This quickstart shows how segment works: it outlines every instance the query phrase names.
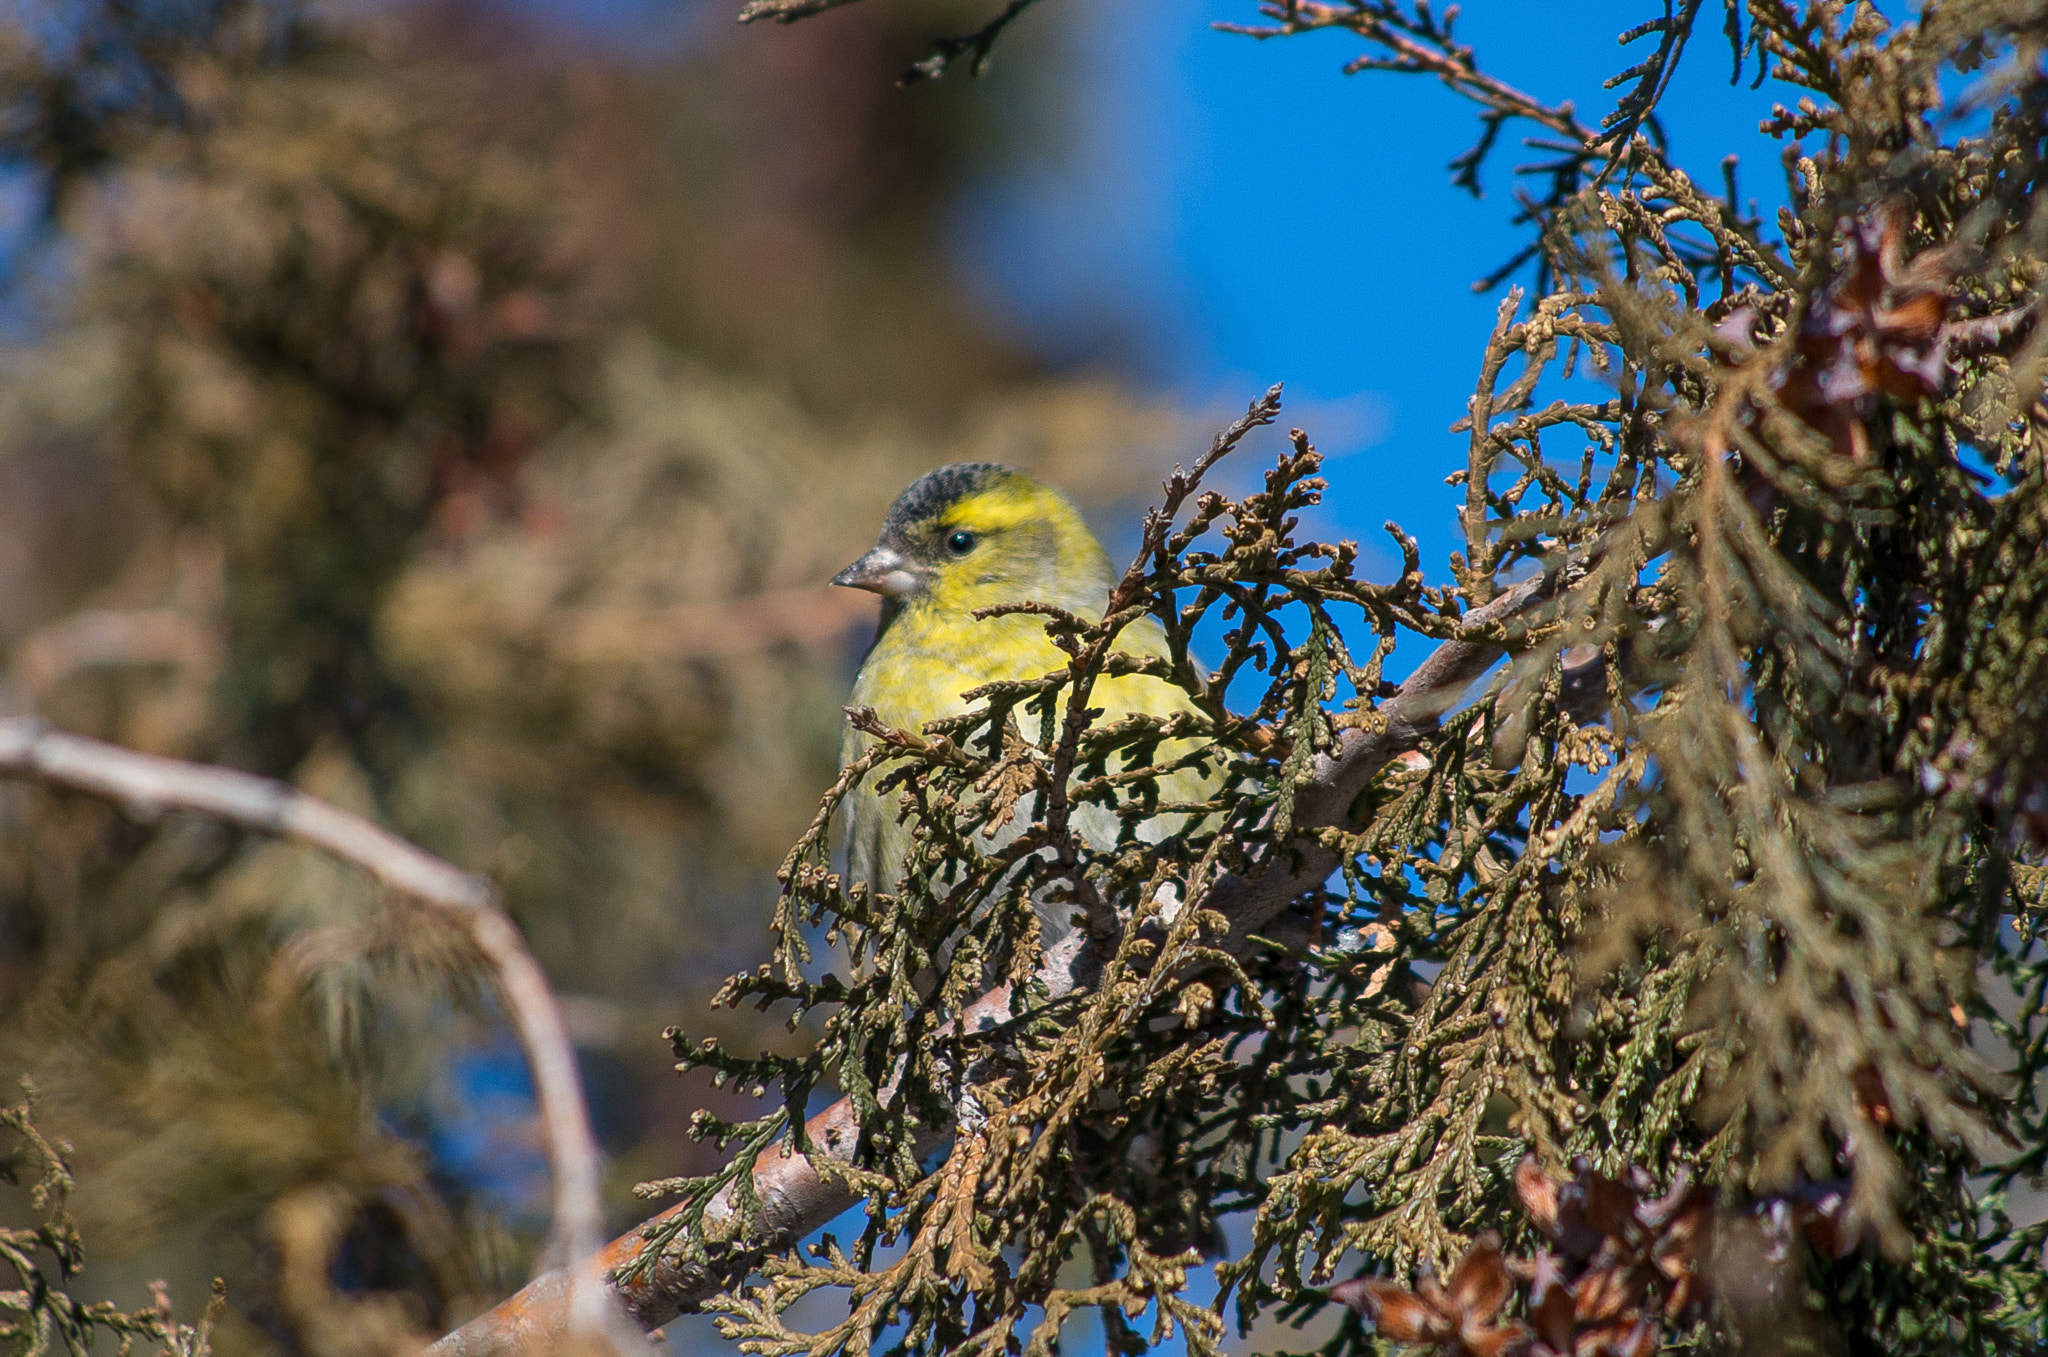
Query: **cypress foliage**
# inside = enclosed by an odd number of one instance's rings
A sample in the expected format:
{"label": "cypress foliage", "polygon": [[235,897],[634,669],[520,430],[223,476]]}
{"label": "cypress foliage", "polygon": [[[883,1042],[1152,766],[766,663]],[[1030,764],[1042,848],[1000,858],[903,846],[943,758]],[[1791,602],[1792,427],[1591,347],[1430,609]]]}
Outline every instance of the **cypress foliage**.
{"label": "cypress foliage", "polygon": [[[1694,0],[1624,36],[1653,46],[1600,126],[1497,82],[1428,6],[1285,0],[1255,37],[1347,29],[1367,50],[1351,67],[1437,76],[1480,104],[1484,138],[1456,168],[1473,184],[1503,128],[1530,121],[1557,157],[1523,207],[1535,286],[1506,294],[1466,412],[1461,552],[1433,585],[1397,528],[1405,573],[1382,586],[1355,577],[1356,545],[1301,541],[1294,516],[1324,488],[1307,435],[1240,501],[1176,476],[1104,621],[1047,614],[1072,663],[1039,683],[992,688],[977,717],[895,733],[845,775],[899,789],[921,846],[894,896],[845,891],[830,868],[827,807],[785,866],[774,966],[733,980],[724,997],[823,1020],[810,1055],[762,1061],[676,1036],[679,1058],[786,1094],[782,1112],[701,1130],[743,1148],[724,1174],[663,1184],[687,1204],[658,1234],[669,1253],[707,1261],[701,1206],[788,1134],[816,1088],[846,1090],[865,1131],[851,1176],[868,1206],[859,1237],[768,1260],[755,1283],[713,1303],[750,1351],[1047,1352],[1065,1315],[1097,1306],[1111,1351],[1136,1351],[1178,1332],[1193,1353],[1223,1351],[1227,1325],[1349,1301],[1389,1339],[1451,1352],[1647,1352],[1660,1344],[1938,1352],[2035,1352],[2044,1340],[2043,1225],[2014,1223],[2013,1192],[2042,1169],[2044,739],[2044,432],[2042,19],[2036,6],[1992,0],[1928,6],[1909,24],[1865,4],[1726,4],[1733,59],[1811,92],[1774,115],[1794,207],[1769,224],[1680,170],[1656,136],[1655,104],[1706,9]],[[1294,797],[1348,730],[1369,731],[1395,637],[1470,638],[1459,618],[1537,572],[1550,582],[1492,632],[1511,657],[1476,698],[1417,739],[1336,826],[1296,832]],[[1119,626],[1149,611],[1186,655],[1205,620],[1221,621],[1214,672],[1161,664],[1205,715],[1089,726],[1084,702]],[[1114,913],[1093,984],[1026,1000],[998,1031],[959,1036],[954,1019],[995,978],[1030,994],[1039,957],[1028,895],[1049,890]],[[1220,877],[1251,877],[1314,840],[1342,865],[1267,935],[1237,936],[1206,903]],[[1172,809],[1207,817],[1166,845],[1067,853],[1066,807],[1089,800],[1136,821]],[[1190,758],[1211,763],[1224,791],[1202,806],[1160,806],[1147,781]],[[1224,1299],[1198,1304],[1188,1283],[1234,1211],[1251,1215],[1247,1246],[1219,1265]],[[788,1309],[821,1288],[850,1298],[846,1320],[812,1333]],[[1028,803],[1034,828],[997,853],[978,830]],[[1353,1320],[1323,1350],[1369,1350]],[[1192,737],[1201,752],[1158,762],[1163,741]],[[1956,108],[1989,114],[1982,131],[1959,133]],[[1393,1280],[1335,1286],[1362,1266]]]}

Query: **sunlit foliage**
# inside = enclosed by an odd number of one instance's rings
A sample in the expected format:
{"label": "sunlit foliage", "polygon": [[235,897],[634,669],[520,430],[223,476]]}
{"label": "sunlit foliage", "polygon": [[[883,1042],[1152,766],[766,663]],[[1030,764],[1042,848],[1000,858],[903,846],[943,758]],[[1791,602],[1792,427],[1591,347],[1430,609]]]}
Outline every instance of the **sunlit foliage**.
{"label": "sunlit foliage", "polygon": [[[1727,4],[1732,58],[1808,92],[1774,116],[1794,207],[1769,224],[1679,169],[1656,134],[1655,103],[1707,6],[1676,5],[1629,36],[1654,45],[1599,126],[1486,76],[1444,15],[1383,0],[1274,0],[1257,37],[1344,29],[1366,49],[1351,67],[1434,76],[1479,102],[1484,138],[1455,168],[1471,185],[1503,129],[1529,122],[1555,157],[1523,204],[1536,287],[1504,298],[1464,422],[1463,547],[1444,586],[1354,579],[1354,546],[1297,541],[1291,514],[1316,499],[1318,462],[1300,434],[1257,494],[1233,502],[1176,478],[1104,620],[1047,615],[1073,662],[1040,684],[991,691],[981,716],[895,733],[846,773],[900,789],[920,847],[895,893],[846,892],[830,868],[824,815],[785,865],[777,961],[724,996],[828,1016],[810,1055],[760,1060],[679,1038],[677,1055],[805,1106],[817,1088],[847,1091],[864,1128],[853,1180],[868,1204],[860,1237],[769,1259],[755,1284],[720,1302],[728,1333],[767,1353],[1044,1351],[1075,1308],[1097,1306],[1112,1351],[1180,1334],[1192,1352],[1222,1351],[1226,1319],[1314,1312],[1341,1269],[1449,1267],[1483,1229],[1535,1243],[1510,1186],[1516,1163],[1709,1184],[1729,1217],[1826,1192],[1844,1251],[1728,1246],[1709,1268],[1713,1307],[1674,1306],[1665,1339],[1928,1352],[2038,1350],[2048,1318],[2041,1226],[2011,1223],[2008,1191],[2038,1172],[2044,715],[2044,271],[2042,18],[2029,4],[1929,4],[1912,23],[1868,5]],[[1350,728],[1370,730],[1387,644],[1402,631],[1451,638],[1460,617],[1536,571],[1551,582],[1499,633],[1512,660],[1317,839],[1342,869],[1295,904],[1310,944],[1234,936],[1211,891],[1291,852],[1293,795]],[[1205,617],[1222,620],[1213,671],[1160,665],[1205,715],[1092,729],[1079,713],[1119,624],[1152,612],[1183,651]],[[1228,789],[1168,844],[1089,854],[1070,846],[1064,807],[1089,797],[1133,820],[1167,811],[1147,789],[1168,737],[1194,737]],[[1026,896],[1056,890],[1096,923],[1096,967],[1041,967]],[[1226,1299],[1198,1306],[1188,1283],[1231,1212],[1250,1213],[1249,1249],[1219,1266]],[[1407,1328],[1447,1352],[1526,1350],[1534,1332],[1491,1326],[1505,1281],[1476,1330]],[[1020,1014],[997,1030],[960,1034],[954,1020],[993,981],[1013,985]],[[751,1161],[799,1123],[788,1115],[705,1126]],[[846,1292],[847,1319],[813,1333],[787,1307],[822,1287]],[[1032,828],[995,853],[981,827],[1021,809],[1030,796]],[[1960,132],[1942,90],[1960,77],[1983,130]],[[685,1254],[706,1247],[688,1209],[657,1236]],[[701,1204],[739,1171],[663,1186]],[[1366,1350],[1353,1320],[1327,1350]]]}

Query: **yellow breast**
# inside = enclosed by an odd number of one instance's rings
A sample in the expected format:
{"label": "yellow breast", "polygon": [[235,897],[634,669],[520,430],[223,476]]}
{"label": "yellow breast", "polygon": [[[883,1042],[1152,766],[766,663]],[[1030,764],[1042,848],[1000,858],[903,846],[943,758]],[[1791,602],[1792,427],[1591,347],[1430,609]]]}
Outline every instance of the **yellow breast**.
{"label": "yellow breast", "polygon": [[[1017,615],[980,620],[930,609],[908,609],[888,627],[863,665],[851,701],[873,708],[883,723],[917,733],[926,722],[965,713],[971,708],[960,694],[991,682],[1034,679],[1065,668],[1069,658],[1045,634],[1043,618]],[[887,890],[892,887],[910,843],[907,827],[897,823],[896,795],[878,796],[863,787],[848,802],[848,867],[850,876]],[[1160,715],[1196,710],[1185,692],[1172,684],[1146,675],[1098,677],[1087,705],[1103,709],[1102,725],[1135,713]],[[1118,649],[1131,655],[1167,655],[1163,629],[1144,618],[1121,632]],[[1166,800],[1199,799],[1209,778],[1184,771],[1159,788]],[[1094,814],[1076,818],[1085,839],[1114,838],[1114,817],[1094,807]],[[872,738],[849,729],[842,762],[860,756]],[[1162,758],[1172,758],[1187,741],[1177,741],[1159,751]],[[1178,816],[1175,823],[1145,836],[1154,839],[1178,826]],[[1028,739],[1039,733],[1028,720],[1021,723]]]}

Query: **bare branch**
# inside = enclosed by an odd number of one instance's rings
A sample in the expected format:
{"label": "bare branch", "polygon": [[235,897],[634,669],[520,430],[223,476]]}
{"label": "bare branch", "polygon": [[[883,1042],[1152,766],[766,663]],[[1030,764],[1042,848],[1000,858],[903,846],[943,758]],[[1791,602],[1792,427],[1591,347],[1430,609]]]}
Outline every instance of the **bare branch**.
{"label": "bare branch", "polygon": [[[928,80],[939,79],[964,62],[968,74],[977,78],[986,71],[994,46],[1010,26],[1038,0],[1008,0],[999,11],[973,31],[958,36],[933,38],[931,55],[911,64],[899,77],[898,84],[905,87]],[[744,25],[764,19],[787,25],[855,2],[855,0],[747,0],[739,12],[738,22]]]}
{"label": "bare branch", "polygon": [[[1471,46],[1455,41],[1447,22],[1441,24],[1425,12],[1412,16],[1383,0],[1362,4],[1319,3],[1314,0],[1275,0],[1259,7],[1273,23],[1265,26],[1218,22],[1212,28],[1264,39],[1323,29],[1345,29],[1389,51],[1390,57],[1358,57],[1346,66],[1347,73],[1373,68],[1433,76],[1490,111],[1486,146],[1498,134],[1498,119],[1520,116],[1583,148],[1578,154],[1589,157],[1625,144],[1604,142],[1599,132],[1579,121],[1571,104],[1549,105],[1478,69]],[[1478,167],[1460,158],[1460,183]]]}
{"label": "bare branch", "polygon": [[183,611],[166,609],[129,611],[94,609],[70,615],[31,634],[15,647],[10,676],[29,697],[38,698],[70,676],[90,668],[144,665],[176,665],[206,670],[218,665],[223,645],[217,632]]}
{"label": "bare branch", "polygon": [[[0,777],[33,780],[114,800],[141,818],[173,811],[196,813],[254,831],[308,843],[360,868],[387,887],[461,918],[491,969],[530,1066],[552,1168],[554,1234],[567,1258],[584,1258],[595,1252],[601,1235],[600,1161],[573,1052],[557,999],[490,881],[440,859],[363,817],[302,793],[288,784],[240,771],[152,755],[53,729],[34,717],[0,718]],[[575,1284],[581,1269],[563,1280],[561,1328],[594,1334],[605,1324],[604,1290]]]}
{"label": "bare branch", "polygon": [[738,23],[747,24],[763,19],[771,19],[779,23],[791,23],[854,2],[854,0],[748,0],[738,15]]}
{"label": "bare branch", "polygon": [[986,71],[994,45],[1006,29],[1038,0],[1009,0],[1003,9],[973,32],[959,36],[934,40],[932,55],[915,63],[904,72],[898,83],[905,86],[929,79],[938,79],[951,70],[962,58],[966,58],[968,73],[977,78]]}

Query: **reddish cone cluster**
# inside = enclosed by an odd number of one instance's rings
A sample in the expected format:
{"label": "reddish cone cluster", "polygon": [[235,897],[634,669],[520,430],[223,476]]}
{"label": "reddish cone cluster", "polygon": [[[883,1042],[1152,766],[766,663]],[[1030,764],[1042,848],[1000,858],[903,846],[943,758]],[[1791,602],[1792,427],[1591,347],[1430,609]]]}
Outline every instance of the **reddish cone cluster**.
{"label": "reddish cone cluster", "polygon": [[1869,455],[1866,423],[1880,394],[1908,404],[1943,390],[1949,381],[1950,289],[1956,273],[1958,252],[1952,246],[1930,249],[1905,260],[1903,241],[1904,212],[1894,205],[1865,220],[1845,223],[1843,271],[1814,301],[1800,328],[1791,361],[1779,382],[1780,396],[1787,408],[1829,438],[1837,452],[1859,459]]}
{"label": "reddish cone cluster", "polygon": [[[1421,1347],[1444,1357],[1646,1357],[1658,1348],[1665,1323],[1693,1318],[1705,1308],[1718,1227],[1712,1191],[1690,1185],[1682,1170],[1671,1189],[1658,1197],[1648,1173],[1632,1168],[1624,1181],[1598,1173],[1581,1160],[1572,1179],[1559,1183],[1529,1157],[1515,1171],[1517,1193],[1526,1215],[1551,1245],[1527,1260],[1504,1256],[1498,1234],[1482,1234],[1444,1284],[1425,1275],[1412,1291],[1382,1280],[1358,1279],[1334,1286],[1330,1295],[1373,1321],[1380,1335],[1398,1344]],[[1843,1252],[1840,1191],[1820,1190],[1765,1203],[1742,1220],[1735,1235],[1754,1247],[1742,1248],[1744,1270],[1779,1270],[1790,1260],[1795,1234],[1830,1256]],[[1775,1275],[1740,1287],[1743,1299],[1774,1297]],[[1504,1317],[1518,1297],[1521,1318]]]}
{"label": "reddish cone cluster", "polygon": [[1539,1250],[1530,1271],[1527,1317],[1535,1336],[1531,1357],[1642,1357],[1656,1349],[1662,1321],[1691,1311],[1703,1298],[1699,1269],[1712,1232],[1714,1205],[1710,1190],[1691,1186],[1682,1171],[1668,1193],[1651,1199],[1654,1183],[1646,1172],[1632,1168],[1626,1182],[1611,1179],[1581,1164],[1573,1180],[1560,1184],[1544,1173],[1533,1158],[1525,1158],[1516,1171],[1516,1191],[1533,1225],[1558,1246],[1558,1254]]}
{"label": "reddish cone cluster", "polygon": [[1500,1323],[1499,1315],[1515,1290],[1515,1281],[1503,1255],[1498,1234],[1490,1231],[1480,1236],[1444,1286],[1425,1275],[1412,1292],[1393,1284],[1372,1279],[1358,1279],[1336,1285],[1330,1294],[1372,1320],[1380,1334],[1396,1343],[1427,1347],[1448,1357],[1498,1357],[1504,1353],[1526,1351],[1529,1331],[1517,1322]]}

